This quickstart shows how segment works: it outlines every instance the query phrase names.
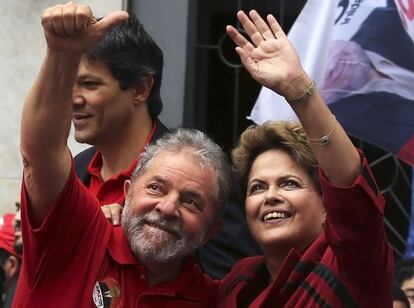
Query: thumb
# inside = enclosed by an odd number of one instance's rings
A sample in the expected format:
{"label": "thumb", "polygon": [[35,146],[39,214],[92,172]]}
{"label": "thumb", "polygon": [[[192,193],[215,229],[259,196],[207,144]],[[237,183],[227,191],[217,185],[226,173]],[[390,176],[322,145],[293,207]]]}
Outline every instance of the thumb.
{"label": "thumb", "polygon": [[129,16],[127,12],[123,11],[115,11],[110,13],[106,16],[97,22],[93,24],[90,26],[91,30],[95,31],[101,35],[102,35],[106,34],[109,30],[127,20]]}

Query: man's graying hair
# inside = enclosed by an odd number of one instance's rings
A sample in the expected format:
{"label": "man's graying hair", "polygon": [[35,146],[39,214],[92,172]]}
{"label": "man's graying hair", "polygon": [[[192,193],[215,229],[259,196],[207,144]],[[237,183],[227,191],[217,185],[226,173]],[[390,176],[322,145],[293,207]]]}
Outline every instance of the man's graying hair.
{"label": "man's graying hair", "polygon": [[154,143],[148,146],[145,151],[141,154],[139,162],[131,177],[132,185],[138,176],[144,173],[154,157],[162,153],[168,151],[177,153],[183,150],[188,151],[198,158],[200,164],[204,167],[210,168],[214,171],[216,178],[217,189],[214,202],[215,210],[215,220],[220,218],[224,205],[227,204],[230,187],[230,167],[227,159],[221,148],[206,135],[200,131],[192,129],[179,128],[165,135]]}

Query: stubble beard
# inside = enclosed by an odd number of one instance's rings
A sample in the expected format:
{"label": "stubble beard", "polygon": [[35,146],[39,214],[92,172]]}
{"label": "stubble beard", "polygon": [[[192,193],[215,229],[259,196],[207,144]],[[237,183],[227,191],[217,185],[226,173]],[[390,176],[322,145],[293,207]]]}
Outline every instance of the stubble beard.
{"label": "stubble beard", "polygon": [[164,263],[185,258],[190,255],[199,247],[203,240],[206,232],[204,229],[193,238],[189,237],[182,229],[180,222],[176,219],[169,219],[162,217],[162,215],[154,210],[143,215],[135,217],[126,204],[122,216],[121,223],[125,235],[129,243],[131,250],[141,263],[145,264],[154,262],[159,263]]}

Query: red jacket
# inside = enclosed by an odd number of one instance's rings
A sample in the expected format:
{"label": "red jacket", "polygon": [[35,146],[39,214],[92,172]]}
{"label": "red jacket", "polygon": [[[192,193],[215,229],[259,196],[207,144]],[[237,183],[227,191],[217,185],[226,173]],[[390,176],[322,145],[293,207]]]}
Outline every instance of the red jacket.
{"label": "red jacket", "polygon": [[14,301],[14,307],[47,308],[57,308],[122,307],[129,308],[138,307],[143,308],[152,307],[179,308],[216,307],[216,285],[211,278],[203,274],[200,268],[190,259],[184,264],[181,274],[174,281],[161,283],[154,286],[148,284],[145,267],[134,257],[123,234],[121,227],[112,227],[103,214],[96,199],[79,180],[72,169],[65,187],[48,213],[40,228],[36,229],[31,227],[28,212],[28,200],[24,185],[22,193],[22,229],[24,240],[24,250],[22,267]]}
{"label": "red jacket", "polygon": [[292,249],[285,259],[277,276],[273,282],[269,283],[270,277],[262,257],[253,257],[240,260],[220,283],[219,300],[219,307],[363,307],[392,307],[392,298],[391,285],[393,270],[393,254],[386,237],[383,221],[383,213],[385,202],[368,167],[367,161],[363,157],[363,169],[351,187],[335,187],[330,184],[324,175],[320,173],[324,204],[327,212],[324,232],[304,251],[300,253]]}

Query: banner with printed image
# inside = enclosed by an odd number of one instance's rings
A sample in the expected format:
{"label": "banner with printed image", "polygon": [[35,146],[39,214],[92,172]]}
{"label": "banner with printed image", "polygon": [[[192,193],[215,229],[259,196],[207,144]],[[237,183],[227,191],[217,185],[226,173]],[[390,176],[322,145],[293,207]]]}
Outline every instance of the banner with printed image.
{"label": "banner with printed image", "polygon": [[[303,66],[316,82],[325,100],[339,121],[350,135],[357,137],[395,154],[407,163],[414,167],[414,0],[344,0],[330,1],[308,0],[288,35],[299,53]],[[293,112],[284,99],[266,88],[263,88],[249,117],[256,123],[262,123],[267,120],[295,119]]]}

